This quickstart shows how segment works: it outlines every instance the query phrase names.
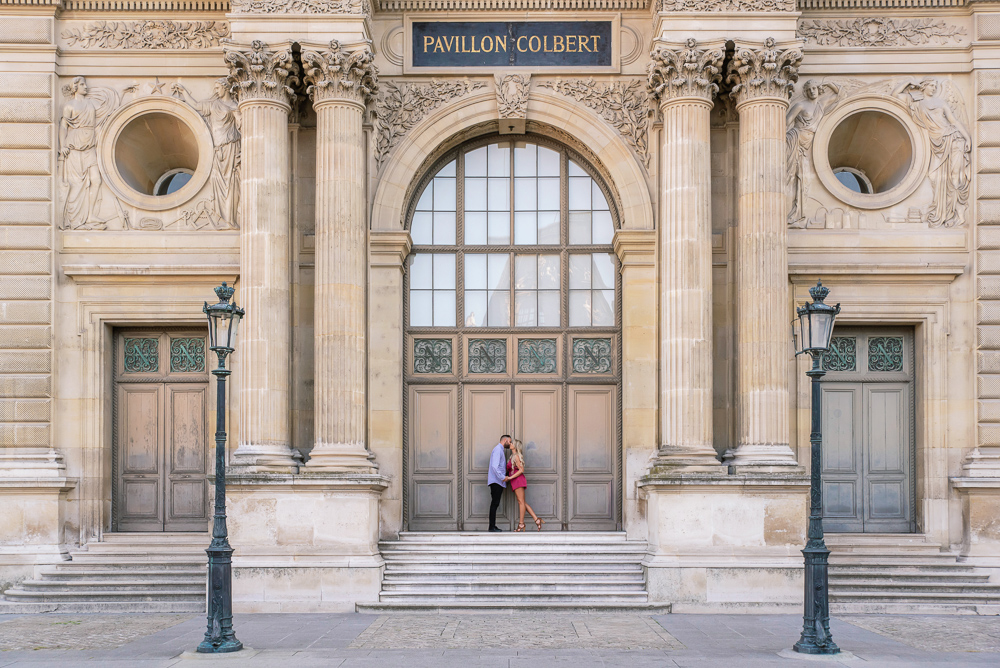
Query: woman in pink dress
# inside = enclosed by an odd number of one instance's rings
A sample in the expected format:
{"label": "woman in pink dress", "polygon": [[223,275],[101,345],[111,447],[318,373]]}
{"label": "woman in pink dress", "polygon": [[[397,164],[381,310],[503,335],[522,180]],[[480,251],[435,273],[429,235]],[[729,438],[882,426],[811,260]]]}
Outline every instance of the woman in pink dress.
{"label": "woman in pink dress", "polygon": [[514,440],[512,446],[512,457],[507,463],[507,475],[504,480],[510,482],[510,489],[514,491],[519,507],[519,523],[516,532],[523,532],[525,528],[524,518],[526,509],[532,517],[539,531],[541,530],[541,525],[546,522],[537,516],[525,499],[526,478],[524,473],[525,469],[523,449],[523,443],[519,440]]}

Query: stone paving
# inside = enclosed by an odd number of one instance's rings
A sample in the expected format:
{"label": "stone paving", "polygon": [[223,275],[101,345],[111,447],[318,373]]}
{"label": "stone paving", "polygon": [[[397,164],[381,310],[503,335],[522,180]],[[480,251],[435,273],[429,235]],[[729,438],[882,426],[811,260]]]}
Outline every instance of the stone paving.
{"label": "stone paving", "polygon": [[[225,668],[481,668],[699,668],[816,667],[818,663],[804,657],[784,658],[778,656],[798,639],[802,618],[792,615],[687,615],[534,613],[519,615],[449,614],[369,615],[346,614],[268,614],[236,615],[235,626],[239,639],[255,650],[220,658],[188,655],[204,637],[205,621],[201,615],[68,615],[0,615],[0,668],[194,668],[215,665]],[[847,616],[831,620],[832,634],[841,647],[857,656],[854,661],[844,657],[825,662],[829,665],[899,668],[946,665],[952,668],[1000,666],[1000,617],[954,616]]]}

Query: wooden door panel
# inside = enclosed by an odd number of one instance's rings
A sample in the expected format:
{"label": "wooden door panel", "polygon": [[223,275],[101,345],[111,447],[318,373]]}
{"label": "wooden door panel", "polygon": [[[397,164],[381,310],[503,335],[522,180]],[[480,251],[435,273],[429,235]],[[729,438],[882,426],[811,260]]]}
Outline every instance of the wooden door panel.
{"label": "wooden door panel", "polygon": [[[515,387],[515,431],[514,436],[522,440],[525,452],[526,475],[528,482],[526,501],[538,515],[552,525],[543,528],[555,530],[562,521],[562,486],[564,479],[563,465],[562,390],[561,385],[524,385]],[[516,503],[512,507],[516,513]]]}
{"label": "wooden door panel", "polygon": [[457,496],[459,492],[457,464],[457,388],[453,386],[410,386],[409,391],[410,419],[409,428],[408,458],[410,469],[410,528],[416,530],[458,529]]}
{"label": "wooden door panel", "polygon": [[832,531],[861,531],[863,527],[862,508],[864,493],[862,486],[862,385],[857,383],[824,384],[822,398],[823,460],[824,524]]}
{"label": "wooden door panel", "polygon": [[871,383],[865,385],[864,398],[866,456],[864,461],[866,482],[865,525],[867,531],[881,532],[910,531],[913,523],[913,511],[911,502],[910,458],[909,383]]}
{"label": "wooden door panel", "polygon": [[206,476],[208,460],[207,440],[207,383],[165,384],[167,421],[165,427],[165,456],[167,468],[166,506],[165,531],[195,531],[206,530],[208,526],[208,482]]}
{"label": "wooden door panel", "polygon": [[[484,385],[478,386],[466,385],[463,400],[465,433],[464,437],[465,485],[463,528],[471,530],[483,530],[488,528],[488,514],[490,502],[490,495],[487,483],[487,472],[492,451],[502,435],[511,433],[511,387],[507,385]],[[497,517],[497,524],[510,524],[510,517],[506,511],[508,504],[502,502]]]}
{"label": "wooden door panel", "polygon": [[616,528],[615,518],[617,501],[615,494],[615,410],[616,388],[612,386],[578,386],[569,388],[568,416],[569,480],[569,502],[568,529],[612,530]]}
{"label": "wooden door panel", "polygon": [[119,384],[118,389],[118,434],[120,479],[119,483],[122,505],[118,527],[123,531],[161,531],[163,527],[164,511],[163,507],[164,481],[162,430],[162,411],[163,387],[159,384]]}

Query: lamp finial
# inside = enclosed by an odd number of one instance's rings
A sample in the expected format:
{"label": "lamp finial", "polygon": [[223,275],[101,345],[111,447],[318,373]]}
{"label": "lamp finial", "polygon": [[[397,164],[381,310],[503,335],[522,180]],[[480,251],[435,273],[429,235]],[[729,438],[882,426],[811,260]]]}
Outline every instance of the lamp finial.
{"label": "lamp finial", "polygon": [[223,282],[221,286],[216,287],[214,290],[221,302],[228,303],[236,290],[232,287],[228,286],[226,282]]}
{"label": "lamp finial", "polygon": [[823,303],[830,291],[829,289],[823,286],[821,280],[817,280],[817,285],[809,289],[809,292],[815,303]]}

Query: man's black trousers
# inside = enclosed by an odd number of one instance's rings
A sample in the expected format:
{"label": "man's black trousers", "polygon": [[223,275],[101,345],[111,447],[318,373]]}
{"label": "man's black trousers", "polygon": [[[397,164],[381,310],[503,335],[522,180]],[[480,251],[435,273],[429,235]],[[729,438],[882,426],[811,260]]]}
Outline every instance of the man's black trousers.
{"label": "man's black trousers", "polygon": [[504,490],[504,486],[494,483],[489,484],[491,496],[491,501],[489,513],[489,529],[493,529],[496,528],[496,516],[501,500],[502,494]]}

